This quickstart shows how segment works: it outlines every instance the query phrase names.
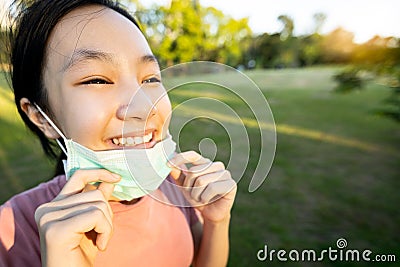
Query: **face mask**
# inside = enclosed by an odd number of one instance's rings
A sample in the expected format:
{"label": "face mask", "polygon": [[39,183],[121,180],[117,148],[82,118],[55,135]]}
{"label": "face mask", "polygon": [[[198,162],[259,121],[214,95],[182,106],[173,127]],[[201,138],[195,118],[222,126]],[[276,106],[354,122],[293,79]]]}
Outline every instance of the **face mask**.
{"label": "face mask", "polygon": [[147,149],[124,149],[118,150],[96,151],[91,150],[75,142],[71,139],[67,139],[63,134],[43,111],[35,104],[37,109],[64,140],[66,146],[66,150],[58,140],[56,140],[60,147],[67,156],[67,162],[64,161],[64,168],[68,179],[73,175],[76,170],[105,169],[121,176],[121,180],[115,186],[113,196],[121,200],[130,200],[141,197],[152,192],[158,188],[168,175],[172,169],[167,166],[168,159],[171,158],[176,148],[176,144],[170,135],[162,141],[157,143],[154,147]]}

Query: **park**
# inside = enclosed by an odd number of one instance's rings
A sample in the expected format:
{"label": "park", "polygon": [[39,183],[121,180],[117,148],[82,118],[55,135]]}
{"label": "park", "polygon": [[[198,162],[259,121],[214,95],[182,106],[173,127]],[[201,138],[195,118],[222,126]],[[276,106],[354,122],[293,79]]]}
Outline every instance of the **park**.
{"label": "park", "polygon": [[[250,140],[256,140],[251,145],[251,156],[245,173],[238,185],[239,190],[232,214],[230,266],[256,266],[266,264],[257,260],[257,250],[267,244],[272,248],[299,249],[311,248],[322,250],[334,245],[338,238],[346,238],[351,248],[369,249],[375,253],[398,253],[398,224],[400,220],[398,209],[399,197],[397,190],[400,158],[399,147],[400,135],[398,123],[374,113],[391,89],[373,81],[369,82],[364,90],[355,94],[337,94],[332,91],[335,85],[332,75],[338,71],[337,67],[312,67],[303,69],[259,70],[245,72],[259,87],[269,103],[275,119],[277,135],[277,147],[274,162],[267,178],[259,189],[252,193],[248,193],[248,184],[257,160],[257,131],[248,127]],[[0,162],[1,170],[0,202],[41,182],[51,178],[52,167],[48,159],[42,154],[39,144],[22,124],[13,105],[13,96],[4,79],[2,79],[0,93],[0,128],[2,134],[0,140]],[[224,138],[218,127],[204,127],[211,122],[195,121],[190,136],[181,137],[198,141],[205,134],[211,137]],[[230,160],[224,153],[216,155],[221,161]],[[271,266],[281,266],[279,262],[270,262]],[[195,145],[186,140],[184,144],[188,146]],[[287,266],[300,266],[297,262]],[[235,106],[235,100],[230,105]]]}
{"label": "park", "polygon": [[[246,88],[241,80],[226,73],[188,73],[176,77],[181,84],[187,84],[185,88],[168,92],[173,109],[188,100],[206,97],[222,103],[237,113],[246,132],[250,151],[236,150],[246,163],[242,172],[235,171],[242,162],[234,162],[231,173],[238,183],[238,191],[232,211],[230,230],[230,253],[228,266],[310,266],[300,260],[279,261],[279,251],[315,251],[317,255],[335,249],[347,256],[356,250],[369,259],[387,259],[380,266],[395,266],[400,257],[399,212],[400,195],[397,190],[400,186],[400,89],[400,42],[398,37],[375,36],[365,43],[354,43],[352,33],[341,27],[325,35],[319,31],[326,19],[323,13],[315,14],[315,32],[300,37],[294,34],[295,21],[283,14],[277,18],[282,24],[282,31],[274,33],[253,34],[246,19],[233,19],[214,7],[203,8],[198,1],[173,1],[169,8],[163,7],[147,9],[137,1],[125,1],[142,10],[136,14],[162,69],[186,62],[216,62],[227,65],[250,80],[270,106],[274,125],[265,129],[276,133],[276,148],[262,145],[258,120],[240,98],[210,85],[190,85],[191,81],[203,80],[208,74],[233,84],[245,92]],[[17,194],[52,178],[55,162],[48,159],[41,150],[40,144],[24,125],[15,107],[14,96],[7,81],[8,67],[5,48],[2,43],[0,50],[2,68],[0,82],[0,205]],[[224,127],[232,121],[221,112],[208,110],[210,119],[204,117],[185,123],[178,141],[181,150],[199,150],[199,143],[204,139],[211,139],[216,148],[214,159],[228,164],[231,159],[229,135]],[[249,192],[249,185],[259,161],[261,150],[273,152],[272,166],[255,192]],[[324,258],[315,266],[369,266],[367,262]],[[186,110],[191,115],[208,111],[204,108]],[[274,260],[267,261],[267,249],[275,251]],[[5,37],[3,28],[0,37]],[[260,249],[263,260],[259,259]]]}

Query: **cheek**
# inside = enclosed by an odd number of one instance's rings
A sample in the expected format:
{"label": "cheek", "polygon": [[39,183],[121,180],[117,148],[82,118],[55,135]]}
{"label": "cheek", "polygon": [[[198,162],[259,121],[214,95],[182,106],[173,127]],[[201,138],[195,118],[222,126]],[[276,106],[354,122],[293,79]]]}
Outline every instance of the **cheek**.
{"label": "cheek", "polygon": [[[107,121],[109,112],[104,108],[108,106],[98,101],[94,101],[90,98],[82,97],[68,103],[63,111],[66,129],[67,137],[71,138],[80,143],[84,145],[90,146],[93,140],[97,140],[97,138],[101,133],[104,128]],[[91,99],[91,101],[86,101],[86,99]]]}
{"label": "cheek", "polygon": [[157,104],[157,106],[156,106],[160,114],[163,118],[163,120],[164,120],[168,119],[171,115],[171,109],[172,109],[170,100],[168,96],[168,95],[164,94],[166,95],[162,97]]}
{"label": "cheek", "polygon": [[155,103],[156,109],[157,107],[158,115],[165,121],[171,114],[171,103],[167,93],[163,86],[161,86],[156,89],[149,90],[145,93],[149,96],[152,102]]}
{"label": "cheek", "polygon": [[168,129],[170,123],[171,113],[172,108],[171,107],[171,103],[169,98],[167,94],[166,94],[161,98],[160,98],[156,105],[158,113],[158,114],[163,125],[163,129]]}

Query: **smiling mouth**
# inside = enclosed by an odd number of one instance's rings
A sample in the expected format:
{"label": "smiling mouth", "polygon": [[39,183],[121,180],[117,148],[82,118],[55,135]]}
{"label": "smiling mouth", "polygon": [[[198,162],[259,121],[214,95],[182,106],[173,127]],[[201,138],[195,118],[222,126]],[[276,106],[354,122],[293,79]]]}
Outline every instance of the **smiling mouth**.
{"label": "smiling mouth", "polygon": [[152,143],[153,139],[154,132],[153,131],[143,136],[133,136],[125,137],[113,138],[112,141],[113,144],[118,146],[121,147],[140,147],[144,146],[147,147],[146,144],[148,144]]}

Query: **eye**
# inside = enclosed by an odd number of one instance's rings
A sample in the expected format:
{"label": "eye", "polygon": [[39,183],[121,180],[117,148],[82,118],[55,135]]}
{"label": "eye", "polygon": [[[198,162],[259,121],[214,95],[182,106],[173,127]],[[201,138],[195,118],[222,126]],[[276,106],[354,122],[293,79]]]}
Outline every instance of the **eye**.
{"label": "eye", "polygon": [[90,85],[95,84],[95,85],[104,84],[112,84],[112,83],[104,79],[99,78],[96,78],[82,82],[82,84],[86,84]]}
{"label": "eye", "polygon": [[161,80],[155,77],[151,77],[151,78],[146,79],[141,82],[143,83],[160,83],[161,81]]}

